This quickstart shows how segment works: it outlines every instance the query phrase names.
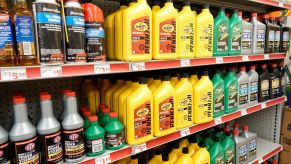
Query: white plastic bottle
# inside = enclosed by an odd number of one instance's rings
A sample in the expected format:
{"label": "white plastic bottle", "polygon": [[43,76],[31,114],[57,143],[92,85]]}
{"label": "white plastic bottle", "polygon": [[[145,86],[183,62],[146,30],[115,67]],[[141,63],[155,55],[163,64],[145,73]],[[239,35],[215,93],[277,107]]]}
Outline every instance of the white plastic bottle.
{"label": "white plastic bottle", "polygon": [[259,78],[258,74],[255,69],[256,67],[257,66],[254,65],[250,66],[250,71],[248,72],[249,78],[249,103],[250,101],[249,106],[254,105],[258,103],[258,84]]}
{"label": "white plastic bottle", "polygon": [[257,155],[257,134],[250,132],[249,133],[249,129],[248,126],[244,125],[243,126],[243,131],[241,135],[243,137],[247,140],[248,154],[247,152],[248,156],[248,161],[250,162],[256,159]]}
{"label": "white plastic bottle", "polygon": [[266,25],[265,25],[257,20],[257,13],[252,13],[251,16],[252,17],[251,21],[253,25],[252,36],[253,41],[252,42],[252,53],[255,54],[264,54],[265,41]]}
{"label": "white plastic bottle", "polygon": [[246,68],[245,66],[241,66],[240,68],[240,72],[237,76],[238,84],[238,105],[239,109],[245,108],[245,107],[249,105],[249,77],[247,73],[246,72]]}
{"label": "white plastic bottle", "polygon": [[252,46],[253,44],[252,45],[253,38],[252,40],[253,35],[252,37],[253,24],[246,21],[242,19],[242,12],[240,11],[239,10],[238,14],[240,18],[242,21],[242,45],[241,54],[244,55],[250,55],[252,52]]}

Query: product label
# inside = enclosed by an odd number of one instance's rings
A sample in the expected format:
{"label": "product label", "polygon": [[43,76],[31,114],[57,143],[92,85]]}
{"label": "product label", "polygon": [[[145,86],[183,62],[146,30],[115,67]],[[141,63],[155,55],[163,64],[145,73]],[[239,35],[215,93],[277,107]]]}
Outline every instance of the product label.
{"label": "product label", "polygon": [[177,103],[178,108],[176,120],[177,124],[177,126],[186,124],[193,121],[192,108],[192,97],[191,93],[186,93],[179,99],[178,100],[178,105]]}
{"label": "product label", "polygon": [[278,78],[273,78],[275,79],[271,79],[271,90],[272,90],[270,94],[275,95],[281,94],[280,93],[280,79]]}
{"label": "product label", "polygon": [[240,84],[239,87],[239,105],[243,105],[248,103],[248,94],[249,88],[248,83],[243,83],[245,84]]}
{"label": "product label", "polygon": [[222,154],[220,154],[216,156],[215,160],[215,164],[224,164],[224,159]]}
{"label": "product label", "polygon": [[34,39],[33,30],[33,26],[32,17],[30,16],[16,16],[15,20],[15,24],[16,38],[18,55],[33,55],[35,54]]}
{"label": "product label", "polygon": [[116,147],[123,144],[125,142],[125,138],[124,131],[121,131],[121,132],[114,134],[110,134],[106,133],[105,138],[106,142],[106,146],[109,147]]}
{"label": "product label", "polygon": [[232,30],[233,35],[232,38],[231,51],[240,51],[241,49],[241,37],[242,35],[241,26],[239,23],[235,25]]}
{"label": "product label", "polygon": [[84,129],[82,128],[74,130],[63,130],[64,138],[64,158],[69,159],[76,159],[81,157],[85,155],[84,135]]}
{"label": "product label", "polygon": [[37,142],[37,137],[35,137],[33,138],[28,140],[16,142],[12,142],[12,147],[14,151],[15,154],[14,154],[16,158],[14,159],[15,161],[11,163],[24,164],[36,164],[40,163],[40,155],[38,151],[36,150]]}
{"label": "product label", "polygon": [[198,48],[198,52],[196,53],[203,53],[208,52],[208,53],[212,52],[213,48],[213,24],[205,24],[207,25],[203,25],[201,28],[197,29],[198,34],[199,34],[199,30],[200,31],[200,35],[198,35],[200,37],[196,39],[199,39],[199,42],[201,46],[199,47]]}
{"label": "product label", "polygon": [[99,139],[91,140],[86,140],[86,152],[91,153],[95,153],[102,152],[105,148],[104,142],[102,138],[97,138]]}
{"label": "product label", "polygon": [[175,53],[176,51],[176,19],[171,19],[160,23],[160,42],[160,53]]}
{"label": "product label", "polygon": [[282,38],[283,41],[282,46],[284,50],[287,48],[289,48],[289,44],[291,44],[289,42],[290,38],[289,40],[290,36],[289,31],[284,31],[283,34],[283,40]]}
{"label": "product label", "polygon": [[268,98],[269,96],[269,80],[264,80],[260,82],[260,94],[261,96],[260,97],[264,98]]}
{"label": "product label", "polygon": [[58,5],[47,3],[35,3],[33,6],[36,17],[36,22],[37,26],[36,30],[38,35],[37,37],[38,51],[41,63],[63,63],[64,59],[64,54],[63,35],[63,31],[61,20],[61,15],[60,6]]}
{"label": "product label", "polygon": [[220,85],[216,88],[215,87],[214,94],[214,113],[223,111],[224,109],[224,92],[223,85],[224,84]]}
{"label": "product label", "polygon": [[257,140],[255,139],[253,139],[249,141],[249,157],[256,156],[257,152]]}
{"label": "product label", "polygon": [[227,22],[224,22],[220,24],[218,28],[218,36],[217,51],[221,52],[228,51],[228,35],[229,37],[228,30],[228,24],[225,23]]}
{"label": "product label", "polygon": [[135,139],[141,138],[151,134],[151,122],[152,120],[151,115],[152,109],[151,111],[151,106],[150,101],[146,101],[144,104],[134,110],[134,119],[135,135]]}
{"label": "product label", "polygon": [[265,30],[263,29],[258,29],[257,32],[257,48],[259,49],[263,49],[265,46]]}
{"label": "product label", "polygon": [[150,46],[150,34],[151,36],[150,29],[150,24],[149,17],[147,16],[133,20],[131,24],[132,30],[131,34],[132,40],[132,54],[149,54],[150,52],[151,47]]}
{"label": "product label", "polygon": [[86,62],[85,43],[85,25],[84,14],[84,10],[80,8],[75,8],[65,7],[66,22],[68,34],[69,42],[67,45],[67,49],[66,60],[68,62]]}
{"label": "product label", "polygon": [[252,47],[252,30],[250,29],[244,28],[242,32],[242,49],[251,49]]}
{"label": "product label", "polygon": [[270,30],[268,36],[268,42],[269,46],[268,44],[270,50],[271,49],[274,47],[275,37],[275,31],[274,30]]}
{"label": "product label", "polygon": [[275,48],[279,48],[280,40],[280,31],[275,31]]}
{"label": "product label", "polygon": [[258,81],[252,81],[254,82],[250,82],[250,101],[256,101],[258,98]]}
{"label": "product label", "polygon": [[0,14],[0,56],[5,55],[14,55],[13,44],[13,38],[12,31],[11,22],[10,18],[8,14]]}
{"label": "product label", "polygon": [[104,29],[103,24],[102,22],[86,22],[85,25],[86,33],[85,38],[86,48],[87,58],[87,62],[94,62],[101,61],[105,61],[106,57],[105,46],[105,33]]}
{"label": "product label", "polygon": [[239,162],[243,162],[247,161],[247,153],[248,149],[246,144],[242,144],[244,145],[239,145],[238,150],[238,152]]}
{"label": "product label", "polygon": [[0,163],[3,164],[9,164],[11,163],[10,159],[10,155],[11,153],[9,147],[9,143],[7,142],[3,144],[0,144]]}
{"label": "product label", "polygon": [[238,103],[237,105],[238,94],[237,87],[236,83],[234,83],[230,85],[229,90],[228,105],[229,108],[233,108],[237,107]]}
{"label": "product label", "polygon": [[208,118],[212,118],[212,97],[213,95],[211,90],[208,90],[203,93],[201,93],[200,98],[200,100],[194,105],[197,105],[199,110],[197,111],[197,115],[199,115],[198,119],[199,118],[201,120],[207,119]]}
{"label": "product label", "polygon": [[46,161],[46,163],[57,163],[63,160],[63,152],[62,143],[61,132],[59,132],[49,135],[40,136],[41,141],[43,148],[42,153],[43,153],[42,157],[43,157],[42,161]]}
{"label": "product label", "polygon": [[182,32],[180,38],[180,45],[182,48],[180,49],[182,49],[181,53],[185,54],[186,53],[193,53],[194,51],[194,22],[188,22],[187,24],[183,25],[182,26]]}
{"label": "product label", "polygon": [[226,150],[225,155],[225,163],[228,164],[234,164],[235,162],[235,154],[234,150],[230,147]]}
{"label": "product label", "polygon": [[161,131],[169,129],[174,127],[174,103],[173,98],[172,96],[162,101],[159,105],[159,130]]}

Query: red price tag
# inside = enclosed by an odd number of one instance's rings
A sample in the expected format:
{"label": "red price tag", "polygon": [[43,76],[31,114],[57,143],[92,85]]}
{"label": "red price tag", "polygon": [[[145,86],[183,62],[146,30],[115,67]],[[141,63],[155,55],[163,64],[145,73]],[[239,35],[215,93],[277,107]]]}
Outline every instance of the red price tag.
{"label": "red price tag", "polygon": [[95,159],[95,164],[107,164],[111,162],[111,159],[110,154],[106,154],[108,155],[99,156],[96,158]]}
{"label": "red price tag", "polygon": [[181,130],[180,133],[181,133],[181,137],[184,137],[190,135],[190,129],[189,128],[185,128]]}
{"label": "red price tag", "polygon": [[95,64],[94,67],[94,72],[98,74],[107,73],[111,72],[110,64],[108,63],[101,63],[99,64]]}
{"label": "red price tag", "polygon": [[26,68],[4,68],[6,69],[1,69],[1,80],[12,80],[27,79],[27,77]]}
{"label": "red price tag", "polygon": [[62,76],[62,67],[60,66],[44,66],[42,67],[41,68],[41,77],[58,77]]}
{"label": "red price tag", "polygon": [[132,147],[132,152],[133,154],[137,154],[141,152],[148,150],[147,149],[146,143],[142,143],[144,144],[137,145]]}
{"label": "red price tag", "polygon": [[146,70],[145,65],[145,63],[143,62],[133,62],[132,65],[132,70],[135,71],[139,71]]}

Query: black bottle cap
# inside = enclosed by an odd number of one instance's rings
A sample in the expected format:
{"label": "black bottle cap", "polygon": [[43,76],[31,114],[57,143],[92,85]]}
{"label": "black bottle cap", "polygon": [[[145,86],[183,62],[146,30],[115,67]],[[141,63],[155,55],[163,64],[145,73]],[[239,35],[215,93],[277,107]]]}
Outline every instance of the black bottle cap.
{"label": "black bottle cap", "polygon": [[179,149],[179,145],[178,141],[173,141],[175,142],[171,142],[173,143],[171,144],[174,149]]}
{"label": "black bottle cap", "polygon": [[206,147],[204,141],[202,141],[198,143],[198,146],[201,148],[205,148]]}
{"label": "black bottle cap", "polygon": [[238,12],[238,9],[234,9],[234,12]]}
{"label": "black bottle cap", "polygon": [[161,79],[160,75],[155,75],[154,78],[154,80],[160,80]]}
{"label": "black bottle cap", "polygon": [[139,82],[139,78],[138,77],[134,77],[133,80],[133,82]]}
{"label": "black bottle cap", "polygon": [[208,71],[203,71],[202,76],[208,76],[209,75]]}
{"label": "black bottle cap", "polygon": [[203,5],[204,9],[209,9],[209,4],[205,4]]}
{"label": "black bottle cap", "polygon": [[138,159],[138,155],[133,155],[132,154],[131,159]]}
{"label": "black bottle cap", "polygon": [[167,162],[165,161],[169,161],[169,156],[167,154],[163,154],[162,157],[162,161]]}
{"label": "black bottle cap", "polygon": [[173,0],[167,0],[167,2],[173,2]]}
{"label": "black bottle cap", "polygon": [[139,83],[142,84],[147,84],[147,79],[143,77],[142,76],[139,80]]}
{"label": "black bottle cap", "polygon": [[183,155],[184,154],[188,154],[189,152],[189,151],[188,147],[184,147],[182,150]]}
{"label": "black bottle cap", "polygon": [[162,80],[165,81],[170,81],[170,76],[166,75],[164,76],[163,76]]}
{"label": "black bottle cap", "polygon": [[214,142],[220,142],[220,138],[218,137],[214,137]]}
{"label": "black bottle cap", "polygon": [[154,0],[153,2],[153,6],[160,6],[160,1],[158,0]]}
{"label": "black bottle cap", "polygon": [[188,73],[182,73],[181,78],[189,78],[189,77]]}
{"label": "black bottle cap", "polygon": [[222,11],[225,11],[225,7],[220,7],[221,12]]}
{"label": "black bottle cap", "polygon": [[183,2],[184,6],[190,6],[192,4],[188,1],[185,1]]}
{"label": "black bottle cap", "polygon": [[156,148],[158,149],[155,149],[155,155],[160,155],[161,153],[161,152],[160,148]]}
{"label": "black bottle cap", "polygon": [[121,0],[120,2],[120,6],[128,6],[128,1],[126,0]]}
{"label": "black bottle cap", "polygon": [[221,71],[217,69],[216,68],[215,73],[220,74],[221,72]]}

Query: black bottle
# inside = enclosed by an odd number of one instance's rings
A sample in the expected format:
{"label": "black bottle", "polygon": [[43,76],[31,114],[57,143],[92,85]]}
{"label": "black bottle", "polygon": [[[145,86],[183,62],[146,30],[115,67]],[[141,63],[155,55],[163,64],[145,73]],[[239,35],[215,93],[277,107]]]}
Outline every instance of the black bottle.
{"label": "black bottle", "polygon": [[261,65],[261,73],[259,75],[259,92],[258,96],[259,98],[259,102],[263,102],[268,100],[269,98],[269,73],[267,69],[266,70],[267,66],[268,65],[265,64]]}
{"label": "black bottle", "polygon": [[290,38],[291,28],[284,26],[283,22],[284,20],[284,18],[282,17],[280,18],[278,18],[278,24],[281,28],[282,32],[281,31],[280,42],[280,52],[287,52],[289,50],[290,44]]}
{"label": "black bottle", "polygon": [[277,67],[277,64],[276,63],[272,63],[271,72],[269,74],[269,79],[270,79],[269,83],[270,87],[269,86],[270,92],[269,91],[270,96],[270,99],[274,99],[275,98],[280,97],[280,72]]}
{"label": "black bottle", "polygon": [[264,18],[262,24],[263,22],[266,26],[266,30],[265,43],[265,53],[273,53],[274,51],[275,35],[275,28],[273,24],[269,22],[269,15],[266,14],[262,17]]}

